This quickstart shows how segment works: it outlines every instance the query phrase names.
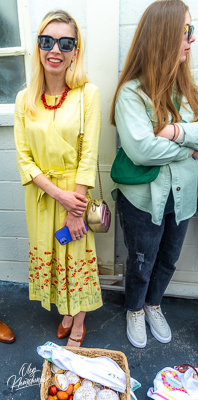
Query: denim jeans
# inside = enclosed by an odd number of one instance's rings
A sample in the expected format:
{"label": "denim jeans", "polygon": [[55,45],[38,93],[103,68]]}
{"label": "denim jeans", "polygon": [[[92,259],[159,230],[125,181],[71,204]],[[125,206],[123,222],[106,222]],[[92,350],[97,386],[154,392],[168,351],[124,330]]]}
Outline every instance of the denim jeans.
{"label": "denim jeans", "polygon": [[135,207],[127,200],[123,194],[119,191],[117,203],[121,226],[124,234],[124,241],[128,251],[126,275],[125,297],[126,309],[133,311],[138,311],[142,309],[145,303],[152,305],[160,305],[164,293],[175,270],[175,264],[179,257],[188,226],[189,220],[182,221],[178,226],[175,221],[173,194],[171,190],[165,209],[161,226],[152,223],[150,214],[140,210]]}

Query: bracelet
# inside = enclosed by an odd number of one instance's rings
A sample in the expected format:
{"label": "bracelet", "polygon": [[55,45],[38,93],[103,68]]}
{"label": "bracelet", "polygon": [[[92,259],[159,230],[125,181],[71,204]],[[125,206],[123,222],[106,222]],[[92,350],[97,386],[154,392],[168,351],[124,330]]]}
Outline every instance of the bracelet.
{"label": "bracelet", "polygon": [[176,128],[175,124],[171,124],[174,126],[174,134],[172,138],[171,140],[170,138],[170,141],[174,141],[176,134]]}

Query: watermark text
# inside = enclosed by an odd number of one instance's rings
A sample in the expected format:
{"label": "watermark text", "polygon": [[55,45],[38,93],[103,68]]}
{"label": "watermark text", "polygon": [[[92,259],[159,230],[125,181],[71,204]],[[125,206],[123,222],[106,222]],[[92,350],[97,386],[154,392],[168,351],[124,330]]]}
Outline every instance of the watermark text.
{"label": "watermark text", "polygon": [[37,385],[41,386],[40,385],[41,377],[41,370],[38,370],[34,367],[32,367],[32,364],[24,363],[20,369],[19,372],[18,377],[17,375],[13,375],[9,377],[7,381],[7,385],[11,390],[11,392],[19,390]]}

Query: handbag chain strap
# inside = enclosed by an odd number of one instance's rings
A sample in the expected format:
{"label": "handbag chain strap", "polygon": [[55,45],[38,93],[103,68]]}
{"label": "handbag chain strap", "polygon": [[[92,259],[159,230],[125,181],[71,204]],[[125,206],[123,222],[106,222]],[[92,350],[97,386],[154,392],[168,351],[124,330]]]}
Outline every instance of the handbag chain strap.
{"label": "handbag chain strap", "polygon": [[82,150],[82,146],[84,134],[84,84],[81,89],[81,98],[80,105],[81,103],[80,112],[80,127],[79,142],[79,146],[78,161],[78,165],[81,159]]}
{"label": "handbag chain strap", "polygon": [[[84,84],[81,89],[81,99],[80,118],[80,127],[79,142],[79,146],[78,161],[78,165],[81,159],[82,149],[82,148],[84,133]],[[97,162],[98,179],[99,185],[100,198],[102,201],[103,197],[101,181],[99,166],[99,157],[98,155]]]}

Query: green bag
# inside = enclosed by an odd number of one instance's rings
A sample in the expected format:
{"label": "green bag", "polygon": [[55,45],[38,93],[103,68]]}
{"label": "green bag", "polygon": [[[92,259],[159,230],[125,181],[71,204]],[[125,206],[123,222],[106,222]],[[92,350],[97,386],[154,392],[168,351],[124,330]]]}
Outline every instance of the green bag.
{"label": "green bag", "polygon": [[[112,166],[110,175],[112,180],[116,183],[130,185],[135,185],[140,184],[149,183],[155,180],[158,175],[160,170],[160,166],[145,166],[135,165],[132,161],[126,154],[121,146],[116,156]],[[177,101],[175,97],[175,93],[173,93],[173,102],[178,112],[180,111],[181,101],[182,95],[180,94]]]}
{"label": "green bag", "polygon": [[122,147],[121,147],[118,152],[116,156],[112,166],[110,175],[112,180],[116,183],[130,185],[134,185],[148,183],[154,181],[158,175],[160,170],[160,166],[149,166],[135,165],[129,157],[127,156]]}

